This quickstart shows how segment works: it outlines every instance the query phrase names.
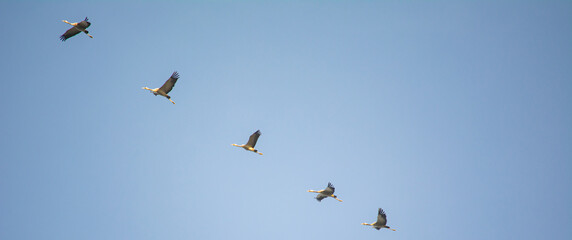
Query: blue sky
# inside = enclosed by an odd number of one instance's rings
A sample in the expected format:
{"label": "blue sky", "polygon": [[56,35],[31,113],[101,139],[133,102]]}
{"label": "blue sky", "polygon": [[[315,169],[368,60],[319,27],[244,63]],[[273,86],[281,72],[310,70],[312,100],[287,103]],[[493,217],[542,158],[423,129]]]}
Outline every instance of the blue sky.
{"label": "blue sky", "polygon": [[[137,2],[92,1],[84,3],[33,1],[4,1],[0,3],[0,71],[2,75],[0,146],[0,239],[469,239],[570,239],[572,219],[572,1],[203,1]],[[92,40],[82,33],[62,43],[58,38],[70,27],[60,20],[78,21],[90,17]],[[140,88],[161,86],[174,70],[180,72],[180,79],[170,95],[177,105]],[[318,203],[306,189],[323,189],[331,181],[343,203],[328,198]],[[359,224],[374,221],[378,207],[386,210],[389,225],[398,231],[376,230]],[[257,146],[263,157],[229,145],[245,143],[249,135],[259,128],[262,133]]]}

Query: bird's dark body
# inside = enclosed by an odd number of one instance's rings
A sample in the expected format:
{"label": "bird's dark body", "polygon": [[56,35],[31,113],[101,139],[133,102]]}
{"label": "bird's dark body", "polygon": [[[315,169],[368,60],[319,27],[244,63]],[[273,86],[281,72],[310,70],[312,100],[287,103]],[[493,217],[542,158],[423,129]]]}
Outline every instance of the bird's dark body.
{"label": "bird's dark body", "polygon": [[77,27],[81,29],[85,29],[89,27],[91,24],[91,23],[87,21],[87,17],[86,20],[80,22]]}

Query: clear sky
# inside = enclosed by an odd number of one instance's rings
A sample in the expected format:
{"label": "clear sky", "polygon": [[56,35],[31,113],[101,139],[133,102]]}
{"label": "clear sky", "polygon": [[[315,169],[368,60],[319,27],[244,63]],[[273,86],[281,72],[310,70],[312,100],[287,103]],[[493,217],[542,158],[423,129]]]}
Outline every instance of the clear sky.
{"label": "clear sky", "polygon": [[[438,240],[507,239],[572,239],[572,1],[299,1],[158,1],[140,2],[92,1],[84,3],[45,1],[0,1],[0,70],[2,87],[0,129],[0,239],[88,239],[162,239],[434,239]],[[60,20],[79,21],[90,18],[92,39],[82,33],[62,43],[58,38],[70,27]],[[175,70],[181,76],[171,95],[177,105],[140,87],[160,87]],[[331,181],[342,204],[330,198],[317,202],[307,190],[324,188]],[[229,145],[244,143],[257,128],[263,132],[257,146],[263,156]],[[389,225],[398,231],[376,230],[359,223],[374,222],[379,207],[386,211]]]}

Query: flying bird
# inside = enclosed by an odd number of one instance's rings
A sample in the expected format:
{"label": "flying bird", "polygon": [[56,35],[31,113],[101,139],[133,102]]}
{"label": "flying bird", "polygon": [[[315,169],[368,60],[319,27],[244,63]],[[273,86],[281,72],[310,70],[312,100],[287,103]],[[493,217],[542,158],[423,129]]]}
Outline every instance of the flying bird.
{"label": "flying bird", "polygon": [[339,201],[340,202],[342,202],[342,200],[337,198],[337,196],[333,194],[335,191],[335,189],[333,185],[329,182],[326,188],[322,190],[317,191],[313,190],[308,190],[308,192],[320,193],[315,197],[317,201],[321,202],[324,198],[331,197]]}
{"label": "flying bird", "polygon": [[378,230],[379,230],[382,228],[387,228],[393,231],[397,231],[395,229],[391,229],[390,227],[386,225],[387,221],[386,215],[382,208],[379,208],[378,213],[377,221],[375,222],[370,224],[366,223],[362,223],[362,225],[368,225],[373,227]]}
{"label": "flying bird", "polygon": [[170,99],[172,98],[167,94],[173,89],[173,88],[175,84],[179,78],[178,72],[175,71],[167,81],[159,88],[151,89],[147,87],[143,87],[142,89],[148,90],[152,92],[155,96],[160,95],[165,97],[174,104],[176,103]]}
{"label": "flying bird", "polygon": [[60,37],[61,40],[64,41],[76,35],[81,32],[83,32],[89,36],[91,38],[93,38],[86,29],[92,24],[89,22],[87,17],[82,21],[78,23],[71,23],[66,20],[61,20],[64,22],[73,26],[73,27],[68,30],[62,35]]}
{"label": "flying bird", "polygon": [[230,145],[234,146],[244,148],[245,150],[250,151],[263,155],[262,153],[258,152],[258,150],[254,148],[257,142],[257,141],[261,134],[260,130],[258,130],[252,134],[249,138],[248,142],[245,144],[241,145],[233,144]]}

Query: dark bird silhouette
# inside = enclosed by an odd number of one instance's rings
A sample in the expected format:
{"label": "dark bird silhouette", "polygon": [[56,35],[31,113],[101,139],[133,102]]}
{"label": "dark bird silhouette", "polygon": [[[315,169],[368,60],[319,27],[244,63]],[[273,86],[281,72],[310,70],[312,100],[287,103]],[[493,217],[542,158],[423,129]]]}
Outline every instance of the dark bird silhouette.
{"label": "dark bird silhouette", "polygon": [[143,87],[143,89],[151,91],[155,96],[160,95],[165,97],[174,104],[176,103],[170,99],[172,98],[167,94],[173,89],[173,88],[179,77],[178,73],[175,71],[167,81],[159,88],[151,89],[147,87]]}
{"label": "dark bird silhouette", "polygon": [[333,194],[335,191],[335,189],[333,185],[329,182],[326,188],[322,190],[317,191],[313,190],[308,190],[308,192],[311,192],[318,193],[317,197],[316,195],[316,200],[321,202],[324,198],[331,197],[341,202],[342,202],[342,200],[337,198],[337,196]]}
{"label": "dark bird silhouette", "polygon": [[67,39],[72,37],[76,35],[81,32],[83,32],[89,36],[91,38],[93,38],[86,29],[92,24],[89,22],[87,17],[82,21],[78,23],[71,23],[66,20],[61,20],[64,22],[73,26],[71,28],[64,33],[64,34],[60,36],[61,41],[66,41]]}
{"label": "dark bird silhouette", "polygon": [[252,134],[249,138],[248,142],[245,144],[241,145],[235,144],[230,144],[233,146],[244,148],[245,150],[250,151],[263,155],[262,153],[258,152],[258,150],[254,148],[257,142],[257,141],[261,134],[260,130],[258,130]]}
{"label": "dark bird silhouette", "polygon": [[382,228],[387,228],[393,231],[397,231],[395,229],[391,229],[390,227],[386,225],[387,221],[387,218],[385,213],[382,208],[379,208],[378,213],[377,221],[373,223],[370,224],[366,223],[362,223],[362,225],[368,225],[373,227],[378,230],[379,230]]}

